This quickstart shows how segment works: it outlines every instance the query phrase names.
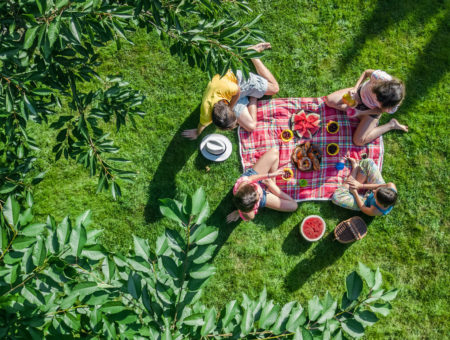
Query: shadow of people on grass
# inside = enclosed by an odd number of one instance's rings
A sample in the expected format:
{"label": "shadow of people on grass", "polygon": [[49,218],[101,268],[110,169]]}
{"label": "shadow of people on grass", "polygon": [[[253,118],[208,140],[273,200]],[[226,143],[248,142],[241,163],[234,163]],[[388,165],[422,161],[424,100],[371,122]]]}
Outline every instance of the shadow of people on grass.
{"label": "shadow of people on grass", "polygon": [[[298,290],[315,272],[320,271],[336,262],[353,243],[347,244],[342,244],[334,239],[334,225],[331,230],[328,226],[328,233],[325,237],[318,241],[318,245],[315,248],[312,255],[308,258],[301,261],[295,267],[286,277],[284,283],[287,290],[292,292]],[[283,243],[283,250],[288,253],[292,253],[294,248],[297,254],[306,252],[310,248],[312,244],[301,237],[298,226],[295,226]],[[374,218],[361,213],[347,210],[336,207],[333,209],[327,208],[327,204],[321,204],[321,215],[326,218],[330,218],[332,212],[334,217],[338,216],[340,222],[353,216],[359,216],[364,219],[368,227],[368,229]],[[326,210],[330,216],[326,216]]]}
{"label": "shadow of people on grass", "polygon": [[159,210],[158,198],[173,198],[176,192],[175,181],[175,177],[198,147],[198,140],[191,141],[181,136],[181,132],[186,129],[191,129],[197,126],[200,113],[200,104],[196,109],[188,116],[178,129],[166,150],[161,160],[149,186],[148,193],[148,200],[144,212],[146,222],[154,222],[161,217]]}

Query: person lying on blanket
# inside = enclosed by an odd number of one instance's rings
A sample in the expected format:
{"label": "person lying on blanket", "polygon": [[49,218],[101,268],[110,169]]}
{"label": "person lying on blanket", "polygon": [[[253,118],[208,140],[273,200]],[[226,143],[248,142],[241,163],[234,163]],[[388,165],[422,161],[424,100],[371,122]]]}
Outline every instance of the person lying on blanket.
{"label": "person lying on blanket", "polygon": [[[257,98],[261,98],[264,95],[274,95],[280,90],[276,80],[260,59],[251,59],[255,67],[258,74],[250,73],[249,79],[244,80],[241,70],[236,72],[236,75],[230,70],[222,77],[218,74],[209,82],[203,96],[202,103],[200,109],[200,122],[197,129],[187,129],[182,132],[182,136],[192,140],[196,139],[208,125],[212,122],[218,127],[223,130],[230,130],[234,128],[239,124],[241,127],[250,132],[254,130],[256,124],[257,106]],[[249,48],[261,52],[272,47],[269,43],[260,43]]]}
{"label": "person lying on blanket", "polygon": [[[291,212],[297,210],[297,202],[292,198],[280,189],[272,178],[283,175],[283,169],[278,169],[279,165],[279,151],[276,147],[262,155],[253,167],[244,172],[234,185],[233,192],[233,201],[237,209],[227,216],[228,223],[238,220],[240,216],[244,220],[252,220],[255,216],[260,208],[266,207],[272,209],[285,212]],[[261,187],[260,183],[266,184],[267,190]]]}
{"label": "person lying on blanket", "polygon": [[[333,195],[332,202],[339,206],[353,210],[359,210],[370,216],[386,215],[391,211],[397,200],[397,189],[394,183],[385,183],[377,166],[372,159],[364,159],[360,161],[359,166],[355,159],[351,158],[346,158],[351,162],[352,168],[352,172],[346,180],[344,185],[340,186]],[[364,196],[359,195],[357,190],[368,190]]]}
{"label": "person lying on blanket", "polygon": [[[403,101],[405,94],[404,83],[381,70],[371,70],[369,69],[364,71],[354,87],[339,90],[325,97],[325,101],[328,106],[345,112],[348,108],[353,107],[360,122],[353,136],[353,143],[358,146],[362,146],[369,143],[383,134],[391,130],[399,130],[407,132],[409,127],[401,124],[394,118],[384,125],[378,126],[379,120],[382,113],[386,112],[391,114],[395,113]],[[350,98],[344,101],[344,96],[350,93]]]}

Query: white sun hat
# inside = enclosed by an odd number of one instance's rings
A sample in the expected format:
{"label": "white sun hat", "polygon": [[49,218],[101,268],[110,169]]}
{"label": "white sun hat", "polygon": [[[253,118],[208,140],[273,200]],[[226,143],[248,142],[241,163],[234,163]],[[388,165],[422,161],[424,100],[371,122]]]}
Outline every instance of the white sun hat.
{"label": "white sun hat", "polygon": [[219,134],[211,134],[204,137],[200,144],[200,150],[203,156],[208,159],[216,162],[220,162],[226,160],[231,155],[232,149],[232,145],[230,141],[226,136]]}

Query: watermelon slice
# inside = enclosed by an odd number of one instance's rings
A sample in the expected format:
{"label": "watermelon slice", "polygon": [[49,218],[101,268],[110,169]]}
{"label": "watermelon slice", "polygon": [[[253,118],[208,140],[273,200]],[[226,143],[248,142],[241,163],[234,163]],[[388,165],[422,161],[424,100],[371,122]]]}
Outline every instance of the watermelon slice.
{"label": "watermelon slice", "polygon": [[303,109],[296,114],[292,116],[291,121],[291,126],[293,131],[297,134],[299,138],[303,138],[307,139],[311,138],[319,131],[320,127],[320,115],[313,113],[306,114]]}
{"label": "watermelon slice", "polygon": [[316,241],[320,239],[323,235],[326,229],[326,225],[324,221],[320,216],[314,215],[310,215],[305,218],[302,223],[300,227],[301,233],[306,240],[311,241]]}

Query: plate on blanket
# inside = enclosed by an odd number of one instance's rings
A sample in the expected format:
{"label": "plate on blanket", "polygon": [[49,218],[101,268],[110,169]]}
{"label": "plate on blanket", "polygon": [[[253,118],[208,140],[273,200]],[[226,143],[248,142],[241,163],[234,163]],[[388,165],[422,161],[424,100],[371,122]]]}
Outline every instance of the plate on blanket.
{"label": "plate on blanket", "polygon": [[293,114],[290,120],[290,126],[292,131],[300,138],[309,139],[313,137],[320,129],[320,125],[321,121],[320,119],[320,115],[315,113],[307,113],[303,110],[301,110],[295,114]]}
{"label": "plate on blanket", "polygon": [[320,170],[320,166],[322,155],[320,149],[317,145],[307,142],[298,145],[293,151],[290,158],[299,171],[316,171]]}

